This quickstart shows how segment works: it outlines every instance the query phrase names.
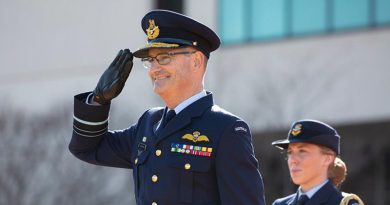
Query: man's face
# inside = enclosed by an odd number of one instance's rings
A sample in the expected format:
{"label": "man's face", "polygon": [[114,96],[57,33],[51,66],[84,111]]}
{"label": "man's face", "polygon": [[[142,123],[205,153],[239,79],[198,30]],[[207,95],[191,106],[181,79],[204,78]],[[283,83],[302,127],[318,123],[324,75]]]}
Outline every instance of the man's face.
{"label": "man's face", "polygon": [[[178,96],[182,92],[187,92],[191,89],[193,81],[192,64],[192,56],[191,52],[186,54],[182,54],[172,55],[166,56],[171,59],[167,65],[161,65],[155,58],[151,63],[151,67],[148,73],[152,81],[153,85],[154,92],[163,97],[172,96]],[[149,57],[154,57],[168,53],[187,52],[194,51],[194,49],[188,48],[183,48],[179,49],[149,49]]]}
{"label": "man's face", "polygon": [[333,158],[329,155],[322,153],[320,147],[314,144],[306,143],[290,143],[287,151],[288,165],[291,177],[294,184],[300,185],[305,191],[323,182],[327,177],[327,173],[328,167],[332,159]]}

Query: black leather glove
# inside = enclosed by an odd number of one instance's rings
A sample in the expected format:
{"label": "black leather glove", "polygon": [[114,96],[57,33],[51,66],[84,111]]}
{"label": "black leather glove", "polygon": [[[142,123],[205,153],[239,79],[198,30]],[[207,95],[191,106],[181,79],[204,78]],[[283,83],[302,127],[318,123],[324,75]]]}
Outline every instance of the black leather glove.
{"label": "black leather glove", "polygon": [[129,75],[132,69],[133,65],[133,55],[128,48],[124,50],[120,50],[118,54],[114,60],[100,78],[94,91],[93,92],[93,100],[100,104],[108,104],[111,100],[119,95],[122,90]]}

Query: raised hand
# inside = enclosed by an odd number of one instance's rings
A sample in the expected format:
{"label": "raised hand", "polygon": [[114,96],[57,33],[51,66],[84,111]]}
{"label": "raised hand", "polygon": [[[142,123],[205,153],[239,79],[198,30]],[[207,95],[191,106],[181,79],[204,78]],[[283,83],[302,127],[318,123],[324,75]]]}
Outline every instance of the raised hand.
{"label": "raised hand", "polygon": [[116,57],[110,65],[102,75],[99,80],[96,87],[93,92],[93,101],[94,101],[100,104],[108,104],[111,100],[119,95],[122,90],[129,75],[132,69],[133,65],[133,55],[128,48],[123,50],[120,50]]}

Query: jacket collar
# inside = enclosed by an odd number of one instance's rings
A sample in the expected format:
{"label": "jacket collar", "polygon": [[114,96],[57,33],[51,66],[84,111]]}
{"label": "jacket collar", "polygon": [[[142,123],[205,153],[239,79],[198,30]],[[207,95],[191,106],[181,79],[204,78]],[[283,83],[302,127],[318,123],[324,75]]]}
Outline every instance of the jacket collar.
{"label": "jacket collar", "polygon": [[[307,205],[313,205],[326,204],[326,202],[330,199],[332,194],[339,192],[334,186],[331,181],[330,179],[328,182],[315,193],[306,204]],[[298,191],[297,191],[295,196],[291,198],[292,199],[288,202],[286,203],[289,205],[294,205],[297,203],[298,197]]]}
{"label": "jacket collar", "polygon": [[331,195],[338,192],[338,190],[334,186],[331,181],[330,179],[323,187],[316,192],[308,202],[307,205],[314,205],[323,204],[327,202],[331,197]]}
{"label": "jacket collar", "polygon": [[170,135],[191,123],[191,119],[194,118],[198,117],[202,115],[206,109],[214,105],[212,94],[212,93],[207,91],[207,95],[206,96],[201,98],[185,108],[170,121],[162,131],[156,142],[156,144]]}

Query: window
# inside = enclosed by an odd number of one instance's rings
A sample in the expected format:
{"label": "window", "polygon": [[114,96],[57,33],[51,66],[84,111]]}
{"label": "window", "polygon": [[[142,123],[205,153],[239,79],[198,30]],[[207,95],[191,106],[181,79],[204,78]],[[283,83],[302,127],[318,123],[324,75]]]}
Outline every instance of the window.
{"label": "window", "polygon": [[291,11],[291,33],[294,37],[294,35],[299,35],[311,33],[315,33],[324,32],[326,29],[326,0],[292,0]]}
{"label": "window", "polygon": [[233,43],[242,41],[247,39],[247,34],[245,27],[249,26],[244,22],[246,21],[245,8],[245,0],[236,0],[232,1],[221,1],[221,7],[222,11],[226,11],[221,13],[220,22],[221,27],[220,32],[223,37],[224,41]]}
{"label": "window", "polygon": [[253,1],[253,5],[250,7],[252,16],[251,21],[251,25],[248,26],[252,28],[251,31],[251,39],[262,39],[277,38],[285,36],[287,34],[285,12],[286,4],[284,0],[256,0],[258,1]]}
{"label": "window", "polygon": [[376,11],[375,20],[378,25],[385,24],[390,24],[390,1],[388,0],[375,0],[376,2],[376,6],[375,4]]}
{"label": "window", "polygon": [[335,30],[343,30],[349,28],[363,27],[367,27],[369,23],[369,4],[368,0],[335,0],[334,2],[333,0],[334,8],[333,6],[334,16],[334,26]]}
{"label": "window", "polygon": [[218,31],[223,44],[229,44],[242,43],[252,41],[263,41],[271,39],[284,38],[308,35],[312,35],[357,29],[361,29],[379,26],[386,26],[390,25],[390,0],[219,0],[219,24]]}

